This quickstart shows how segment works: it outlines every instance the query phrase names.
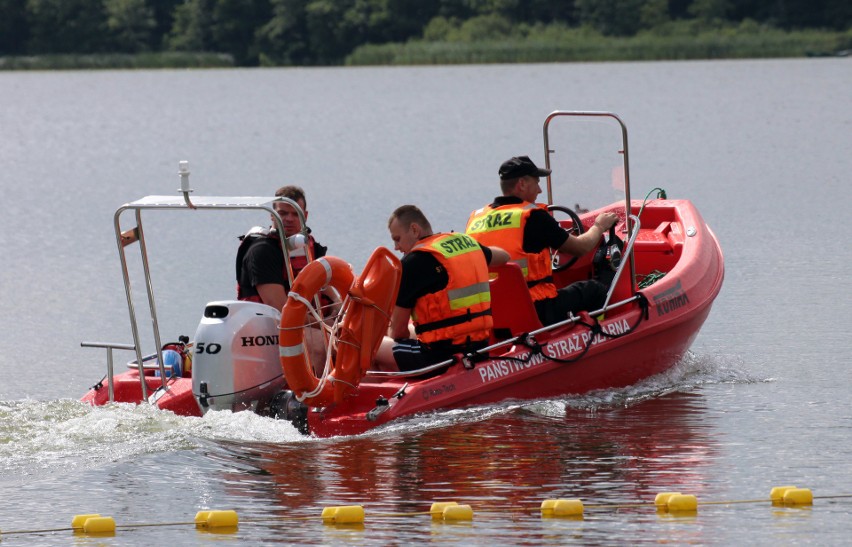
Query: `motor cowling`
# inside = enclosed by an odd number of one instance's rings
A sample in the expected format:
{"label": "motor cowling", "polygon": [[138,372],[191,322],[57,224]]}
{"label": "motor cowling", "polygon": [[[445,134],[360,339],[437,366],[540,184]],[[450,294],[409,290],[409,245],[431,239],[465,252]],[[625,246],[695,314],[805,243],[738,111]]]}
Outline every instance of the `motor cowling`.
{"label": "motor cowling", "polygon": [[248,409],[257,411],[265,408],[276,394],[284,388],[285,381],[279,359],[278,328],[280,317],[279,311],[267,305],[248,301],[218,301],[207,304],[194,338],[192,381],[193,393],[203,412],[213,409],[238,411]]}

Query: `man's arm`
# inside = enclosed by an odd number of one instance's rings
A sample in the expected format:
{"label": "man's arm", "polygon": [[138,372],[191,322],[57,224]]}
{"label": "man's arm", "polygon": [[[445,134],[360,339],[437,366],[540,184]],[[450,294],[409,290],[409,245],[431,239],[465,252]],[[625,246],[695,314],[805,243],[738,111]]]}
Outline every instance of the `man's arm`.
{"label": "man's arm", "polygon": [[395,306],[391,316],[390,325],[388,335],[394,339],[415,338],[409,330],[409,321],[412,309]]}
{"label": "man's arm", "polygon": [[269,283],[265,284],[260,284],[255,287],[263,303],[279,310],[281,310],[286,302],[287,298],[287,295],[283,285],[275,283]]}
{"label": "man's arm", "polygon": [[615,213],[607,212],[599,215],[596,219],[594,225],[589,230],[577,237],[569,236],[559,248],[558,251],[570,254],[576,256],[581,256],[595,249],[600,242],[602,236],[608,230],[618,221],[618,217]]}
{"label": "man's arm", "polygon": [[503,249],[499,247],[493,247],[489,247],[491,253],[491,257],[488,263],[489,266],[500,266],[507,263],[510,259],[509,253]]}
{"label": "man's arm", "polygon": [[395,340],[399,338],[414,338],[414,336],[408,328],[408,321],[411,316],[411,308],[401,308],[395,305],[391,314],[391,321],[390,328],[388,328],[388,335]]}

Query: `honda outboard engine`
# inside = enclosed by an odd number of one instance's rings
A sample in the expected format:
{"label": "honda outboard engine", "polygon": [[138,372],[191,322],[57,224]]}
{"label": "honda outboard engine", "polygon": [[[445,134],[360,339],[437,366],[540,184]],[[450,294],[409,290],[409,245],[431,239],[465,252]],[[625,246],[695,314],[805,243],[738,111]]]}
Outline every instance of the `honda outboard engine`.
{"label": "honda outboard engine", "polygon": [[279,356],[278,330],[280,314],[274,308],[258,303],[246,301],[223,301],[208,303],[194,338],[192,381],[192,391],[203,413],[210,409],[239,411],[244,409],[259,410],[265,408],[276,394],[284,388],[285,382]]}

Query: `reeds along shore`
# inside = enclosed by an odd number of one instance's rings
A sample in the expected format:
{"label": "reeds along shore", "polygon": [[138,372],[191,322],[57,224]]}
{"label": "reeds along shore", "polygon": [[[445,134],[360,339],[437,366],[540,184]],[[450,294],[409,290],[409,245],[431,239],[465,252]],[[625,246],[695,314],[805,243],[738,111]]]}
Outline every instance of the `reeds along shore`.
{"label": "reeds along shore", "polygon": [[729,31],[705,32],[693,35],[664,35],[645,33],[629,38],[606,37],[594,32],[575,30],[567,32],[559,39],[535,39],[494,41],[469,43],[412,41],[402,44],[367,45],[357,48],[346,60],[346,65],[410,65],[433,64],[508,63],[662,60],[764,58],[784,58],[812,56],[843,56],[852,54],[852,30],[846,32],[810,31],[788,32],[777,30],[752,33],[733,30]]}

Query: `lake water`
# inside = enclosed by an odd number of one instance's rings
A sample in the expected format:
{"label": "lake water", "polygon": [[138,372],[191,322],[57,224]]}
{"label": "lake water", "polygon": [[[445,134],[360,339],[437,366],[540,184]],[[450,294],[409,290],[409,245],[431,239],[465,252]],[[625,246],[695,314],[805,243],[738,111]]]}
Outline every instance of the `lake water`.
{"label": "lake water", "polygon": [[[608,544],[842,544],[852,530],[852,426],[849,250],[840,233],[852,195],[849,179],[852,168],[852,62],[845,58],[753,61],[469,66],[462,67],[102,72],[0,72],[1,287],[0,344],[0,532],[4,545],[270,544],[369,545],[427,542],[473,545]],[[726,260],[726,282],[688,358],[668,374],[627,389],[523,405],[509,403],[417,418],[359,438],[303,439],[290,425],[245,413],[186,418],[142,407],[87,408],[76,400],[106,372],[103,352],[79,347],[81,341],[132,342],[111,222],[118,206],[148,194],[175,194],[178,160],[189,160],[195,195],[269,195],[281,184],[300,183],[308,192],[309,223],[320,241],[360,270],[373,247],[390,244],[385,219],[401,203],[418,203],[438,230],[462,229],[468,213],[497,194],[496,169],[506,157],[526,154],[543,163],[541,124],[556,109],[613,111],[629,128],[633,198],[641,198],[655,186],[694,202],[721,241]],[[234,297],[233,258],[239,233],[268,219],[251,213],[199,222],[192,215],[164,212],[147,226],[163,335],[193,334],[205,302]],[[767,500],[772,486],[809,487],[817,498],[811,508],[772,507],[768,502],[708,504],[702,502]],[[120,528],[112,538],[72,537],[71,517],[85,512],[113,516]],[[198,510],[236,509],[241,522],[236,533],[200,533],[190,524]],[[657,515],[653,496],[670,490],[696,495],[702,504],[693,516]],[[324,527],[319,517],[323,507],[361,503],[368,514],[363,527]],[[542,519],[537,508],[547,498],[581,498],[588,506],[584,520]],[[424,514],[433,501],[458,501],[475,509],[472,523],[434,523]],[[600,205],[601,196],[578,181],[558,190],[565,205]]]}

